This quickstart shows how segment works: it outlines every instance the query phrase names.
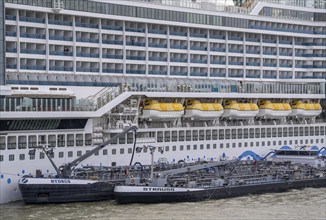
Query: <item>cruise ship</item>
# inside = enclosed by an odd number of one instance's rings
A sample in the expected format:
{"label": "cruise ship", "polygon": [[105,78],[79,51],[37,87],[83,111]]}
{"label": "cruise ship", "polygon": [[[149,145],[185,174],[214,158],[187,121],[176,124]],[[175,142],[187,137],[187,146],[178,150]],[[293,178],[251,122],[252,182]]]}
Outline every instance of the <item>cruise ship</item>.
{"label": "cruise ship", "polygon": [[287,146],[293,149],[303,147],[324,150],[326,145],[325,95],[326,69],[326,1],[320,0],[168,0],[2,0],[0,6],[0,201],[4,203],[22,199],[18,187],[18,179],[25,175],[50,176],[55,172],[46,155],[50,155],[57,166],[70,162],[130,126],[138,126],[137,133],[129,133],[83,162],[78,166],[124,166],[129,164],[136,145],[141,151],[135,151],[133,163],[150,164],[151,158],[149,149],[157,148],[154,158],[155,163],[169,163],[223,160],[237,158],[249,159],[254,155],[265,156],[272,150]]}

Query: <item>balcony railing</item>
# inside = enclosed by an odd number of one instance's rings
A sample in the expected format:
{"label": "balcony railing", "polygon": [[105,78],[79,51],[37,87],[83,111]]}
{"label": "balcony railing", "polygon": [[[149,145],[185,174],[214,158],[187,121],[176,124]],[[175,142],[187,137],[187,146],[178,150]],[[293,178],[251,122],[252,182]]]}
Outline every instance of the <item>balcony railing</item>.
{"label": "balcony railing", "polygon": [[119,55],[107,54],[102,54],[103,59],[104,58],[115,59],[123,59],[123,55]]}
{"label": "balcony railing", "polygon": [[67,41],[73,41],[73,37],[63,36],[50,35],[49,38],[50,40],[54,40]]}
{"label": "balcony railing", "polygon": [[7,52],[12,53],[16,53],[17,52],[17,48],[8,48],[7,46],[6,51]]}
{"label": "balcony railing", "polygon": [[123,41],[117,40],[106,40],[102,39],[102,43],[105,44],[110,44],[119,45],[123,45]]}
{"label": "balcony railing", "polygon": [[99,43],[99,39],[87,38],[78,37],[77,36],[76,41],[79,42],[94,43]]}
{"label": "balcony railing", "polygon": [[186,45],[178,45],[172,44],[171,43],[170,48],[175,49],[186,49],[189,47]]}
{"label": "balcony railing", "polygon": [[167,31],[163,30],[152,29],[148,29],[148,33],[157,34],[163,34],[163,35],[167,34]]}
{"label": "balcony railing", "polygon": [[48,19],[48,24],[58,25],[71,26],[72,26],[73,22],[69,21],[57,20],[52,19]]}
{"label": "balcony railing", "polygon": [[150,75],[167,75],[167,72],[165,71],[151,70],[149,72]]}
{"label": "balcony railing", "polygon": [[125,27],[125,31],[134,32],[145,33],[145,28],[130,27]]}
{"label": "balcony railing", "polygon": [[76,53],[76,56],[81,57],[88,57],[95,58],[99,58],[99,54],[97,53],[89,53],[80,52]]}
{"label": "balcony railing", "polygon": [[167,58],[165,57],[149,57],[149,60],[152,61],[161,61],[166,62],[167,60]]}
{"label": "balcony railing", "polygon": [[69,72],[73,71],[73,67],[69,67],[57,66],[50,66],[49,69],[51,71],[71,71]]}
{"label": "balcony railing", "polygon": [[108,68],[104,68],[103,67],[102,72],[107,73],[123,73],[123,69],[114,69]]}
{"label": "balcony railing", "polygon": [[45,19],[40,18],[36,18],[28,17],[20,16],[19,19],[19,21],[29,22],[38,23],[45,23]]}
{"label": "balcony railing", "polygon": [[146,60],[146,57],[144,56],[126,56],[126,59],[131,60]]}
{"label": "balcony railing", "polygon": [[17,36],[17,32],[14,32],[6,31],[6,36],[16,37]]}
{"label": "balcony railing", "polygon": [[126,45],[131,46],[139,46],[144,47],[145,45],[145,43],[143,42],[138,42],[128,41],[127,40]]}
{"label": "balcony railing", "polygon": [[187,72],[173,71],[172,72],[171,70],[170,75],[181,76],[186,76],[189,74]]}
{"label": "balcony railing", "polygon": [[21,64],[20,69],[33,70],[46,70],[46,66],[32,65],[22,65]]}
{"label": "balcony railing", "polygon": [[46,50],[40,50],[26,49],[21,49],[20,51],[21,53],[30,54],[36,54],[45,55],[46,54]]}
{"label": "balcony railing", "polygon": [[50,51],[49,54],[52,55],[69,56],[73,56],[73,52],[65,51]]}
{"label": "balcony railing", "polygon": [[6,15],[5,18],[7,20],[16,20],[17,17],[14,15]]}
{"label": "balcony railing", "polygon": [[181,36],[187,36],[187,32],[182,32],[174,31],[170,31],[170,35]]}
{"label": "balcony railing", "polygon": [[122,31],[123,29],[123,27],[121,26],[107,25],[102,25],[102,29],[111,30]]}
{"label": "balcony railing", "polygon": [[38,34],[24,33],[20,33],[20,37],[31,38],[42,39],[46,39],[46,35],[44,34]]}
{"label": "balcony railing", "polygon": [[6,64],[6,68],[9,69],[17,69],[17,64]]}
{"label": "balcony railing", "polygon": [[167,48],[167,44],[153,43],[149,43],[148,45],[149,47],[162,48]]}
{"label": "balcony railing", "polygon": [[188,62],[188,59],[184,58],[170,58],[170,61],[173,62],[184,62],[184,63]]}
{"label": "balcony railing", "polygon": [[96,29],[100,26],[98,24],[88,23],[79,22],[75,22],[75,26],[77,27],[92,28],[96,28]]}
{"label": "balcony railing", "polygon": [[99,72],[99,68],[88,68],[78,67],[76,68],[77,72]]}
{"label": "balcony railing", "polygon": [[146,74],[146,71],[144,70],[126,70],[126,73],[129,74]]}

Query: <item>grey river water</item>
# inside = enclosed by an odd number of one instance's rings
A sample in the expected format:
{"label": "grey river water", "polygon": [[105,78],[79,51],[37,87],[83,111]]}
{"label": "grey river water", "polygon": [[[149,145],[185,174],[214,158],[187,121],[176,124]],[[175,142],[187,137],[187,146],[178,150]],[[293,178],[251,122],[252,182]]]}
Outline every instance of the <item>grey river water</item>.
{"label": "grey river water", "polygon": [[150,219],[173,219],[177,220],[188,219],[218,219],[225,220],[230,219],[259,220],[263,219],[298,220],[326,220],[326,188],[309,188],[301,190],[292,190],[287,192],[258,195],[251,195],[242,197],[191,203],[150,204],[150,205],[137,204],[125,205],[119,205],[112,201],[108,201],[88,203],[55,204],[47,205],[25,205],[21,202],[18,202],[0,205],[0,220],[25,219],[45,219],[49,220],[62,219],[127,219]]}

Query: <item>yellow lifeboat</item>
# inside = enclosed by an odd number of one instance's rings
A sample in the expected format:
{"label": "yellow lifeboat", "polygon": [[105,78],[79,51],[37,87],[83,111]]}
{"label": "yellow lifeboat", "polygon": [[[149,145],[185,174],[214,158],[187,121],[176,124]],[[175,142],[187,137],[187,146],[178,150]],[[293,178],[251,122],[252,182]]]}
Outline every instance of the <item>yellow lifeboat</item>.
{"label": "yellow lifeboat", "polygon": [[187,103],[187,105],[185,109],[185,113],[184,117],[202,120],[215,119],[220,118],[223,113],[223,106],[219,103],[202,103],[198,100],[188,100]]}
{"label": "yellow lifeboat", "polygon": [[301,101],[293,101],[292,104],[292,111],[290,115],[290,116],[294,116],[302,118],[308,118],[317,117],[322,112],[322,108],[320,104],[318,103],[305,103]]}
{"label": "yellow lifeboat", "polygon": [[286,103],[274,103],[268,100],[263,100],[260,102],[259,109],[259,113],[257,116],[266,118],[267,119],[279,119],[284,118],[290,115],[291,113],[291,108],[290,104]]}
{"label": "yellow lifeboat", "polygon": [[184,108],[182,104],[178,103],[171,103],[159,102],[156,100],[146,100],[145,103],[143,110],[142,118],[147,118],[153,120],[168,120],[177,119],[181,117],[184,113]]}
{"label": "yellow lifeboat", "polygon": [[250,119],[256,117],[259,112],[259,108],[258,108],[257,104],[253,103],[238,103],[237,101],[233,100],[228,100],[225,102],[224,111],[222,117],[226,118],[235,119]]}

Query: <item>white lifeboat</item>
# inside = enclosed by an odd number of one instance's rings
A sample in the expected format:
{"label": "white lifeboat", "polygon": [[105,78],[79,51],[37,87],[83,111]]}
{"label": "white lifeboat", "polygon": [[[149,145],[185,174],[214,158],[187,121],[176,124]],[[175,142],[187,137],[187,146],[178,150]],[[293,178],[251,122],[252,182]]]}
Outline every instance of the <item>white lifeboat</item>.
{"label": "white lifeboat", "polygon": [[290,115],[291,116],[295,116],[301,118],[311,118],[316,117],[321,114],[322,110],[322,108],[320,104],[318,103],[305,103],[301,101],[294,101],[292,104],[292,111]]}
{"label": "white lifeboat", "polygon": [[223,114],[223,106],[219,103],[201,103],[200,101],[196,100],[188,100],[187,105],[187,107],[185,109],[185,113],[184,117],[196,119],[201,120],[217,119],[218,118]]}
{"label": "white lifeboat", "polygon": [[147,100],[143,109],[142,118],[154,120],[171,120],[181,118],[181,117],[184,113],[184,108],[182,104],[178,103],[169,103],[159,102],[156,100]]}
{"label": "white lifeboat", "polygon": [[222,116],[222,117],[226,118],[235,119],[241,119],[245,120],[254,118],[255,117],[256,117],[259,112],[259,108],[258,108],[257,104],[253,103],[238,103],[237,101],[233,100],[227,100],[224,107],[224,112]]}
{"label": "white lifeboat", "polygon": [[261,117],[263,117],[267,119],[279,119],[284,118],[290,115],[291,113],[291,108],[290,104],[286,103],[271,103],[273,102],[266,100],[262,100],[259,106],[259,114],[256,116]]}

